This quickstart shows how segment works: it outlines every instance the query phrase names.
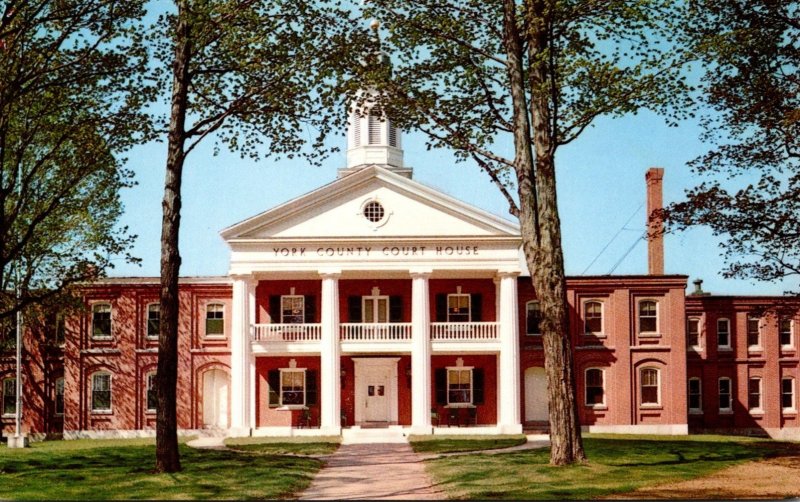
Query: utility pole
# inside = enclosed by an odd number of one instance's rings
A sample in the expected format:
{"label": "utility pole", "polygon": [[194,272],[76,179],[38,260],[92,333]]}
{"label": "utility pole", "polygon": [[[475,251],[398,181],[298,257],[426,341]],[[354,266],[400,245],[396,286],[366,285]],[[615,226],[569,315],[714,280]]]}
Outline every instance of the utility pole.
{"label": "utility pole", "polygon": [[[9,438],[7,445],[10,448],[23,448],[27,446],[27,437],[21,432],[22,424],[23,388],[22,381],[22,354],[23,332],[23,318],[21,309],[16,312],[16,387],[15,392],[16,396],[15,413],[15,432],[13,438]],[[18,308],[21,303],[21,293],[19,268],[21,259],[17,259],[15,266],[15,298]],[[21,200],[21,178],[22,172],[21,167],[18,170],[18,205]]]}

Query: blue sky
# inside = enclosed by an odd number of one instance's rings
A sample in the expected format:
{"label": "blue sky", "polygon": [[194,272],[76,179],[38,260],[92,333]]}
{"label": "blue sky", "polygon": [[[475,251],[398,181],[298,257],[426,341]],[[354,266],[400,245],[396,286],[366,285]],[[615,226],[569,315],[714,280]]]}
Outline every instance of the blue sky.
{"label": "blue sky", "polygon": [[[668,127],[662,119],[648,112],[617,119],[601,119],[557,154],[558,192],[567,275],[642,274],[647,272],[646,243],[640,238],[645,228],[645,171],[650,167],[664,167],[664,203],[681,200],[685,190],[699,183],[685,164],[708,149],[699,140],[700,130],[696,122],[684,122],[678,127]],[[213,156],[213,137],[190,153],[185,166],[181,234],[182,276],[227,274],[229,250],[218,234],[221,229],[330,182],[346,161],[344,151],[333,155],[320,167],[309,166],[299,160],[265,160],[256,162],[225,151]],[[135,172],[138,185],[121,194],[126,210],[121,222],[139,237],[132,253],[143,260],[140,267],[118,260],[110,276],[157,276],[159,272],[161,216],[166,145],[155,141],[129,152],[127,166]],[[506,203],[488,177],[473,163],[456,164],[450,151],[426,149],[423,135],[413,133],[404,135],[405,164],[414,168],[414,179],[510,220]],[[665,237],[665,271],[669,274],[684,274],[704,280],[704,290],[719,294],[780,294],[796,285],[723,279],[720,272],[724,267],[717,241],[706,228],[697,228]],[[151,19],[171,3],[154,2]],[[331,142],[345,149],[344,130]]]}

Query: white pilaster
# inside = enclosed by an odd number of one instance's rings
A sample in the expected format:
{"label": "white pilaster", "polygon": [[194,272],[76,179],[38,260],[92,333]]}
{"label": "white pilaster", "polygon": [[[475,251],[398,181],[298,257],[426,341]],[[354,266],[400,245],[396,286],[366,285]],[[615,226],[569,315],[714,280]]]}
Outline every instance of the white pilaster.
{"label": "white pilaster", "polygon": [[520,365],[517,281],[518,272],[502,271],[498,274],[500,278],[500,305],[499,316],[500,328],[499,387],[502,391],[502,399],[498,396],[498,427],[502,433],[522,433],[520,410]]}
{"label": "white pilaster", "polygon": [[230,339],[231,347],[231,428],[229,432],[230,436],[246,436],[250,434],[251,422],[251,366],[252,362],[250,329],[251,317],[251,294],[254,295],[254,279],[250,276],[233,276],[233,295],[231,319],[231,335]]}
{"label": "white pilaster", "polygon": [[341,274],[340,270],[324,270],[319,272],[322,279],[321,324],[320,363],[321,371],[320,399],[321,405],[321,430],[328,434],[339,434],[341,430],[341,404],[340,361],[339,312],[339,300],[338,279]]}
{"label": "white pilaster", "polygon": [[411,355],[412,377],[412,432],[419,434],[430,434],[432,430],[430,413],[431,405],[431,358],[430,331],[429,278],[432,270],[412,270],[412,346]]}

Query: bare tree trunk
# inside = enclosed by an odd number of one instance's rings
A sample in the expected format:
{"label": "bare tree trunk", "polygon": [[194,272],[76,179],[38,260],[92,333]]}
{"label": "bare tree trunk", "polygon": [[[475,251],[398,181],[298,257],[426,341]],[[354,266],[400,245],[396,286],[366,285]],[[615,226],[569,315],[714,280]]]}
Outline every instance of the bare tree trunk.
{"label": "bare tree trunk", "polygon": [[182,172],[185,158],[185,121],[189,80],[188,66],[191,55],[187,3],[183,0],[178,2],[178,19],[175,37],[175,58],[173,64],[173,88],[169,129],[164,198],[162,204],[163,211],[161,245],[161,270],[160,327],[157,378],[157,391],[158,403],[156,437],[156,472],[176,472],[181,470],[177,436],[177,401],[176,396],[178,365],[179,270],[181,261],[178,242],[180,222]]}

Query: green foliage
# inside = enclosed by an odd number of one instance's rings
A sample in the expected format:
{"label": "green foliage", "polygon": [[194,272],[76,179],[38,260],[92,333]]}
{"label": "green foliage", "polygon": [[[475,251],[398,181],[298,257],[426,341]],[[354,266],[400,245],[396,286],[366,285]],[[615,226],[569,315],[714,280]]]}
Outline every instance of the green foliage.
{"label": "green foliage", "polygon": [[582,500],[600,497],[609,497],[647,486],[699,477],[738,463],[760,459],[785,449],[787,444],[726,437],[610,437],[592,437],[584,438],[587,455],[591,460],[585,464],[556,469],[548,465],[548,448],[495,455],[472,455],[449,457],[426,461],[429,472],[437,483],[441,483],[451,497],[473,499],[571,499]]}
{"label": "green foliage", "polygon": [[116,2],[105,0],[67,1],[0,1],[0,140],[0,291],[10,291],[19,285],[23,295],[20,303],[7,296],[0,304],[0,318],[11,318],[18,309],[48,301],[76,282],[93,279],[102,274],[116,256],[135,260],[125,253],[133,237],[117,225],[122,209],[118,191],[132,184],[132,173],[123,168],[122,154],[147,136],[148,122],[140,111],[153,89],[142,82],[147,56],[136,24],[143,14],[142,1]]}
{"label": "green foliage", "polygon": [[683,229],[693,225],[707,225],[717,235],[726,237],[720,245],[727,267],[723,272],[724,276],[772,281],[788,277],[800,278],[800,111],[800,43],[800,7],[795,1],[734,0],[693,2],[685,24],[693,52],[698,55],[704,66],[701,104],[707,108],[702,121],[705,130],[703,138],[713,149],[692,162],[691,167],[706,181],[687,192],[687,200],[671,206],[666,215],[674,228]]}
{"label": "green foliage", "polygon": [[186,460],[183,471],[172,474],[156,474],[151,471],[151,460],[154,453],[153,440],[126,440],[58,441],[34,443],[26,450],[0,448],[0,496],[4,499],[51,500],[144,499],[234,499],[253,498],[264,499],[287,498],[306,488],[322,465],[318,460],[270,455],[255,455],[230,451],[198,450],[182,446],[182,455]]}

